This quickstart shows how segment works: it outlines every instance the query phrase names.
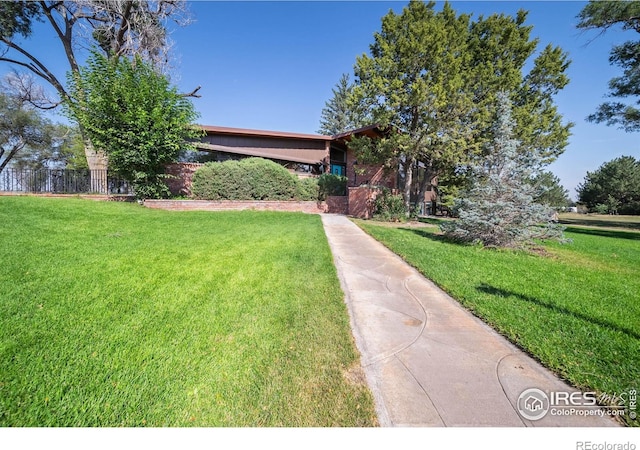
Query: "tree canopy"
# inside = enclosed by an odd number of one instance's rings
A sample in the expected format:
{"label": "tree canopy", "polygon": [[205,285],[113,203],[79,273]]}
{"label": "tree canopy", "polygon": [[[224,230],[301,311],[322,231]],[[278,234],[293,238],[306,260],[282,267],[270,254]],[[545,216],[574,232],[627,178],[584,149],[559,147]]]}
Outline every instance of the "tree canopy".
{"label": "tree canopy", "polygon": [[577,188],[579,202],[587,206],[590,211],[595,212],[615,214],[640,214],[640,161],[631,156],[623,156],[605,163],[593,172],[588,172],[584,180]]}
{"label": "tree canopy", "polygon": [[[609,96],[620,100],[629,99],[630,102],[618,101],[609,101],[600,105],[595,113],[588,116],[587,120],[598,123],[604,122],[608,125],[615,125],[628,132],[640,131],[640,40],[630,40],[612,48],[609,59],[610,63],[621,68],[623,72],[621,76],[612,78],[609,83]],[[640,34],[640,1],[595,1],[591,0],[582,10],[578,16],[579,22],[577,26],[582,29],[598,29],[603,32],[615,26],[619,26],[624,30],[634,31]]]}
{"label": "tree canopy", "polygon": [[10,164],[34,154],[49,151],[59,143],[62,138],[60,133],[61,128],[43,116],[41,112],[24,102],[21,98],[11,94],[11,92],[3,88],[0,92],[0,173]]}
{"label": "tree canopy", "polygon": [[70,76],[71,91],[78,100],[69,109],[69,114],[82,125],[95,145],[104,150],[109,160],[110,168],[133,184],[136,195],[143,198],[154,198],[168,195],[168,189],[163,180],[165,165],[176,160],[183,149],[191,148],[189,142],[202,134],[192,123],[196,118],[197,114],[190,100],[177,92],[176,88],[171,86],[166,77],[156,72],[150,64],[137,57],[132,60],[125,58],[108,58],[96,52],[90,58],[85,68],[81,68],[78,76]]}
{"label": "tree canopy", "polygon": [[476,159],[472,166],[471,178],[472,182],[469,189],[461,195],[455,206],[459,214],[459,220],[446,222],[441,227],[447,237],[467,242],[480,242],[486,246],[511,247],[520,247],[532,245],[535,239],[548,238],[562,239],[562,229],[551,222],[552,210],[546,205],[534,201],[535,189],[530,180],[538,171],[540,156],[525,154],[518,151],[519,141],[514,138],[514,121],[511,114],[511,101],[506,93],[499,93],[494,107],[493,140],[486,144],[483,156]]}
{"label": "tree canopy", "polygon": [[571,202],[568,196],[568,192],[562,185],[560,179],[551,172],[547,171],[543,171],[538,173],[531,179],[531,183],[534,189],[534,202],[546,205],[557,208],[567,207]]}
{"label": "tree canopy", "polygon": [[[38,107],[54,108],[61,103],[73,104],[78,100],[67,88],[65,82],[49,66],[45,65],[42,50],[33,45],[28,38],[32,34],[34,22],[42,22],[50,27],[51,35],[59,41],[71,73],[78,75],[82,62],[78,53],[79,49],[98,48],[108,57],[130,57],[139,56],[159,70],[168,64],[168,40],[167,25],[172,21],[181,24],[187,20],[184,0],[165,0],[143,1],[134,0],[38,1],[17,0],[0,3],[0,46],[4,46],[0,52],[0,60],[11,64],[15,69],[29,72],[53,87],[59,96],[58,100],[44,104],[39,101]],[[80,129],[90,169],[106,169],[106,161],[100,149],[95,149],[80,123]],[[22,98],[33,98],[29,90],[36,85],[28,84]]]}
{"label": "tree canopy", "polygon": [[358,128],[363,125],[360,118],[357,117],[357,112],[352,109],[349,103],[349,98],[352,89],[352,85],[349,81],[349,74],[343,74],[337,84],[332,90],[333,97],[326,102],[321,114],[319,134],[328,135],[334,135]]}
{"label": "tree canopy", "polygon": [[534,55],[539,41],[530,38],[531,27],[524,24],[527,14],[522,10],[514,17],[496,14],[473,21],[468,14],[457,15],[449,3],[445,3],[441,11],[435,11],[435,3],[411,2],[398,15],[392,11],[382,18],[381,30],[375,34],[369,53],[358,57],[355,66],[355,82],[351,99],[353,107],[362,110],[369,123],[375,123],[393,130],[384,139],[372,140],[367,138],[353,139],[351,144],[363,160],[382,162],[399,168],[405,177],[404,197],[408,209],[413,170],[419,167],[429,173],[424,179],[429,181],[436,176],[457,170],[469,163],[471,157],[485,150],[484,143],[493,140],[491,111],[498,93],[503,90],[509,93],[515,122],[514,135],[520,141],[519,152],[540,154],[542,163],[551,162],[561,154],[568,143],[571,125],[564,123],[553,101],[554,95],[569,82],[564,73],[569,63],[566,53],[557,47],[547,46],[533,59],[531,71],[524,73],[525,66]]}

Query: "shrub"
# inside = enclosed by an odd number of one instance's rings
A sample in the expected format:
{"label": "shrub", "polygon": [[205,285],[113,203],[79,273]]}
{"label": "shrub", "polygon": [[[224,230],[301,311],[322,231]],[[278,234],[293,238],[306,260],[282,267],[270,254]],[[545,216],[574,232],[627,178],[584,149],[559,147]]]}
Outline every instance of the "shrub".
{"label": "shrub", "polygon": [[322,174],[318,179],[319,196],[318,194],[319,201],[325,200],[329,196],[345,196],[347,193],[347,177],[333,174]]}
{"label": "shrub", "polygon": [[298,180],[297,192],[296,197],[298,200],[307,201],[314,201],[318,200],[319,196],[319,189],[318,180],[315,178],[304,178]]}
{"label": "shrub", "polygon": [[382,188],[381,191],[376,198],[374,204],[374,219],[383,221],[394,222],[404,221],[406,218],[406,210],[403,196],[399,194],[394,194],[387,188]]}
{"label": "shrub", "polygon": [[250,189],[246,180],[249,175],[247,170],[237,161],[230,160],[223,163],[211,162],[197,169],[193,176],[192,187],[193,196],[200,199],[215,200],[235,199],[236,200],[247,200],[252,199]]}
{"label": "shrub", "polygon": [[272,161],[260,158],[248,158],[240,161],[240,163],[248,172],[248,176],[245,181],[249,185],[252,198],[258,200],[290,200],[294,198],[296,194],[297,182],[297,177],[289,172],[286,168]]}
{"label": "shrub", "polygon": [[211,200],[291,200],[295,199],[310,200],[317,199],[317,186],[314,180],[300,180],[282,166],[272,161],[260,158],[247,158],[239,161],[233,160],[207,163],[194,173],[192,185],[192,193],[195,198]]}

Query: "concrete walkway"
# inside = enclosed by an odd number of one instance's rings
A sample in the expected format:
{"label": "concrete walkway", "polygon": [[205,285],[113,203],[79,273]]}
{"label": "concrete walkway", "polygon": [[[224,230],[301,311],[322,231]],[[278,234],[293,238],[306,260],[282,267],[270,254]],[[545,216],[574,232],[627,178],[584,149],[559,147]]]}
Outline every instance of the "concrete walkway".
{"label": "concrete walkway", "polygon": [[[536,388],[547,393],[575,391],[463,308],[455,301],[401,259],[365,233],[344,216],[323,214],[322,218],[350,315],[352,328],[362,359],[362,364],[375,399],[380,425],[386,426],[617,426],[616,422],[608,417],[567,415],[554,415],[551,410],[540,420],[527,420],[517,411],[520,394],[527,389]],[[527,399],[523,395],[520,404]]]}

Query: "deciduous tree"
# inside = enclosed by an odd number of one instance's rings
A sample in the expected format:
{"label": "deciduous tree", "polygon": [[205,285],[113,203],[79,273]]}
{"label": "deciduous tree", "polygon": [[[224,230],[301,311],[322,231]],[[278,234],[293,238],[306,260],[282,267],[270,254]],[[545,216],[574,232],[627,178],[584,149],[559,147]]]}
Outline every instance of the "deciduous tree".
{"label": "deciduous tree", "polygon": [[13,161],[23,153],[47,151],[53,144],[55,133],[55,126],[38,111],[26,104],[21,98],[13,96],[5,90],[0,90],[0,173]]}
{"label": "deciduous tree", "polygon": [[[59,96],[59,101],[45,106],[52,108],[63,102],[72,104],[78,101],[57,74],[43,62],[43,52],[48,50],[36,47],[28,38],[32,34],[34,22],[42,22],[50,26],[50,30],[63,49],[70,72],[75,75],[79,74],[81,62],[77,50],[95,47],[99,48],[108,56],[139,56],[159,68],[167,63],[169,47],[167,25],[171,20],[182,24],[186,18],[185,2],[181,0],[166,0],[146,1],[132,0],[34,1],[18,0],[0,2],[0,42],[5,45],[0,51],[0,60],[12,64],[15,68],[28,71],[52,86]],[[100,148],[96,150],[81,124],[80,131],[83,138],[88,164],[91,169],[105,169],[107,161]]]}
{"label": "deciduous tree", "polygon": [[86,68],[81,68],[78,75],[70,77],[71,94],[78,99],[69,109],[70,114],[83,126],[91,140],[108,155],[110,168],[132,183],[136,195],[141,198],[154,198],[168,195],[168,189],[163,179],[166,164],[176,161],[181,151],[192,146],[189,141],[197,138],[202,134],[192,124],[197,114],[190,100],[176,91],[165,76],[154,70],[153,66],[137,56],[131,60],[125,57],[108,58],[95,52],[89,59]]}

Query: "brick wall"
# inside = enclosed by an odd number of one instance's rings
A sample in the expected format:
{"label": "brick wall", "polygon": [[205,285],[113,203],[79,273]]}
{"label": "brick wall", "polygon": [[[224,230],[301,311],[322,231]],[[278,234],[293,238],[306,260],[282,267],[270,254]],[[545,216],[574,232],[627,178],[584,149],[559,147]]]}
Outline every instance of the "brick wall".
{"label": "brick wall", "polygon": [[326,205],[326,213],[342,214],[344,215],[348,214],[349,206],[349,196],[328,196],[325,201]]}
{"label": "brick wall", "polygon": [[382,165],[372,165],[356,164],[357,161],[353,150],[348,150],[347,154],[346,171],[349,187],[356,187],[362,185],[372,185],[385,186],[392,189],[396,187],[396,175],[395,171],[386,171]]}
{"label": "brick wall", "polygon": [[145,200],[144,206],[155,209],[161,209],[179,211],[191,211],[195,210],[208,211],[241,210],[256,210],[279,211],[314,213],[322,213],[329,212],[328,204],[324,202],[304,201],[220,201],[194,200]]}
{"label": "brick wall", "polygon": [[173,195],[184,196],[191,196],[191,187],[193,175],[196,170],[204,164],[198,163],[174,163],[166,166],[165,173],[171,176],[166,180],[170,191]]}
{"label": "brick wall", "polygon": [[379,190],[366,187],[348,187],[348,215],[359,218],[368,219],[372,217],[374,210],[374,202]]}

